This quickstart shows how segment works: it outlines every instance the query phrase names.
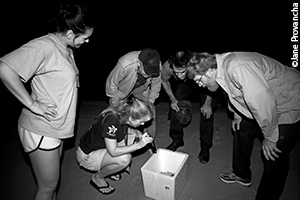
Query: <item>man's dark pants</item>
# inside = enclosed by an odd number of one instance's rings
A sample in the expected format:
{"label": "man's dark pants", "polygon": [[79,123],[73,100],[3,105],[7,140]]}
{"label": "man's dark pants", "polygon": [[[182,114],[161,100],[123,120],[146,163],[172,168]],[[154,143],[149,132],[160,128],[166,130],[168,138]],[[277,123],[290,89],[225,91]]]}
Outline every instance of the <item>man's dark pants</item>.
{"label": "man's dark pants", "polygon": [[[178,83],[175,92],[175,96],[178,101],[185,100],[192,101],[192,95],[196,96],[200,96],[200,108],[204,103],[208,92],[206,88],[199,88],[193,80],[187,80],[185,81],[178,81]],[[213,113],[210,118],[206,119],[206,118],[200,111],[200,130],[199,128],[200,136],[200,141],[201,149],[204,148],[210,149],[212,147],[213,133],[213,128],[214,120]],[[174,142],[179,142],[183,141],[184,134],[183,129],[188,125],[183,125],[179,123],[179,121],[175,116],[176,111],[170,108],[170,126],[169,135]],[[217,106],[217,100],[216,95],[211,95],[214,97],[211,104],[213,111],[215,111]]]}
{"label": "man's dark pants", "polygon": [[[266,199],[270,199],[275,200],[279,199],[283,192],[287,176],[289,169],[289,156],[291,151],[295,145],[298,138],[299,138],[298,131],[300,127],[300,120],[296,123],[292,124],[285,124],[279,125],[279,139],[277,142],[277,148],[283,152],[279,154],[279,158],[275,158],[275,161],[267,160],[261,151],[261,154],[264,166],[264,169],[257,192],[256,200]],[[257,138],[261,140],[263,136],[260,128],[255,120],[243,118],[240,125],[240,130],[234,132],[233,151],[233,173],[239,177],[251,180],[252,174],[250,167],[251,163],[251,156],[254,144],[254,140]]]}

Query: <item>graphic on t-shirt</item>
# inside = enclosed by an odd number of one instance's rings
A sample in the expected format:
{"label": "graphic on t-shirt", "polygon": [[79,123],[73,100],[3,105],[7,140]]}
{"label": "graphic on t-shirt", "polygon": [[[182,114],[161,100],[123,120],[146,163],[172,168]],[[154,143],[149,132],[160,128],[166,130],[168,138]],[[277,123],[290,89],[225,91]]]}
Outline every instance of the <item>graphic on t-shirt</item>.
{"label": "graphic on t-shirt", "polygon": [[118,129],[113,125],[107,128],[110,130],[106,133],[111,136],[116,136],[116,132]]}

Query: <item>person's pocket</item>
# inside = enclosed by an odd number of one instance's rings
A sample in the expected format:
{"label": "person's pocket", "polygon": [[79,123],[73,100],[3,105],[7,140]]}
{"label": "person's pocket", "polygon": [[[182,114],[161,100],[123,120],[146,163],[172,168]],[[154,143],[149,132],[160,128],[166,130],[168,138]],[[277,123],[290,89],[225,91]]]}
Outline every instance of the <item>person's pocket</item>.
{"label": "person's pocket", "polygon": [[80,148],[81,147],[78,147],[76,152],[77,160],[80,166],[81,166],[89,170],[95,171],[95,168],[93,164],[94,160],[91,157],[91,156],[85,154]]}

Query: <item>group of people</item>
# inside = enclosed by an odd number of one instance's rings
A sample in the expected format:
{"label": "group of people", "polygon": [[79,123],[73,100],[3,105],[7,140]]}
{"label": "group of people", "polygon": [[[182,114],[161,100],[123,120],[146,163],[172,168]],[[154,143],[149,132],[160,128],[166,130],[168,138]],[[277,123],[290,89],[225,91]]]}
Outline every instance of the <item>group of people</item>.
{"label": "group of people", "polygon": [[[89,128],[80,139],[76,152],[77,161],[80,166],[94,173],[89,184],[105,195],[113,193],[115,189],[107,183],[106,178],[116,181],[121,180],[123,171],[127,171],[132,159],[132,153],[146,147],[153,153],[155,145],[156,125],[155,101],[159,96],[162,85],[170,99],[170,107],[169,116],[170,122],[169,135],[173,142],[165,148],[175,151],[184,145],[184,128],[190,124],[192,119],[192,94],[199,94],[200,108],[200,150],[198,158],[202,165],[210,161],[210,149],[213,145],[213,128],[214,114],[218,102],[225,102],[229,110],[234,113],[232,122],[233,142],[232,172],[219,174],[220,180],[226,183],[238,183],[244,186],[251,186],[251,155],[255,138],[261,138],[264,169],[255,199],[279,199],[283,191],[289,168],[289,154],[295,144],[300,123],[300,72],[262,54],[247,52],[233,52],[221,54],[197,53],[186,50],[177,52],[162,64],[159,53],[155,49],[146,48],[139,51],[129,52],[120,58],[106,79],[106,94],[109,98],[109,106],[96,117]],[[94,30],[94,25],[85,7],[76,4],[62,6],[57,18],[53,20],[49,34],[32,40],[15,50],[0,58],[0,78],[9,91],[24,105],[18,123],[18,130],[21,142],[30,159],[37,182],[35,200],[56,200],[56,191],[60,176],[60,160],[62,153],[64,139],[73,137],[76,113],[77,95],[79,84],[79,72],[74,59],[73,50],[88,42]],[[25,88],[23,82],[30,81],[31,88],[30,92]]]}

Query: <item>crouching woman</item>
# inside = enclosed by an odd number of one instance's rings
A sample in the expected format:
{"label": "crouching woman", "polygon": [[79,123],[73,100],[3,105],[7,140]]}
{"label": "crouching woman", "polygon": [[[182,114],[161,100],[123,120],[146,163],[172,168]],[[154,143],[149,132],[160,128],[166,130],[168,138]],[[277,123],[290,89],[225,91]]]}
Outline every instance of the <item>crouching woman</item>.
{"label": "crouching woman", "polygon": [[129,166],[132,158],[131,153],[144,147],[149,143],[153,142],[153,138],[146,133],[139,135],[139,141],[132,144],[128,144],[128,127],[136,128],[139,126],[152,119],[153,115],[150,105],[140,100],[134,98],[129,101],[116,107],[111,106],[102,111],[96,118],[86,133],[81,137],[79,145],[76,152],[77,160],[80,166],[90,171],[97,171],[92,177],[90,184],[102,194],[110,194],[116,190],[106,182],[105,178],[109,178],[113,180],[121,180],[121,171]]}

